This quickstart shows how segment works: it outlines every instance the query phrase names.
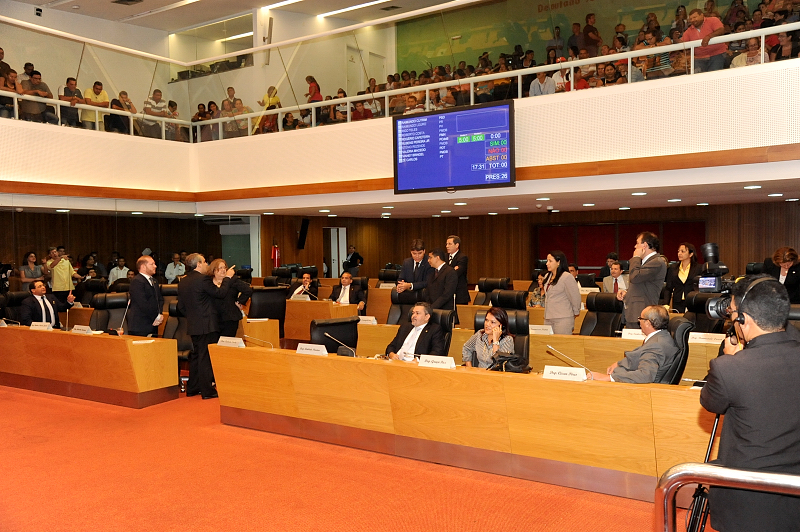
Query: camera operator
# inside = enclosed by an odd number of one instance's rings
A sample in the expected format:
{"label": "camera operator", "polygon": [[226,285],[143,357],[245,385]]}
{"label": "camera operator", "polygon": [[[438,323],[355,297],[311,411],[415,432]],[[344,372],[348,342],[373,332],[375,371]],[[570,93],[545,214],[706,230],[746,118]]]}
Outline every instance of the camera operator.
{"label": "camera operator", "polygon": [[[717,461],[718,465],[740,469],[800,474],[800,409],[796,406],[800,384],[800,343],[797,335],[786,331],[789,308],[789,298],[784,286],[768,275],[746,276],[733,286],[730,310],[736,334],[727,338],[724,347],[725,354],[711,361],[707,383],[701,392],[700,401],[703,407],[712,412],[725,415]],[[767,530],[773,532],[796,531],[800,522],[800,498],[736,489],[713,487],[710,491],[711,526],[720,532]]]}

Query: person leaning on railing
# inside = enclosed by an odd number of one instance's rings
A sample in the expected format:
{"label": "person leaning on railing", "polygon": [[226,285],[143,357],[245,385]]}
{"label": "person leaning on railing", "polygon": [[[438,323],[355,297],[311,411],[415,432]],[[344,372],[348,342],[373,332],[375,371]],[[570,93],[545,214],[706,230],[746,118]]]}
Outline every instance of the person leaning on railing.
{"label": "person leaning on railing", "polygon": [[[17,77],[17,73],[14,69],[9,69],[5,76],[0,76],[0,94],[3,92],[19,93]],[[0,95],[0,113],[0,118],[10,118],[14,116],[14,99],[10,97]]]}
{"label": "person leaning on railing", "polygon": [[[20,119],[35,122],[46,122],[54,125],[58,124],[58,118],[54,112],[44,103],[26,100],[22,100],[20,104]],[[18,93],[20,94],[52,99],[53,95],[46,83],[42,82],[42,76],[39,71],[33,70],[30,75],[30,79],[22,81],[18,86]]]}

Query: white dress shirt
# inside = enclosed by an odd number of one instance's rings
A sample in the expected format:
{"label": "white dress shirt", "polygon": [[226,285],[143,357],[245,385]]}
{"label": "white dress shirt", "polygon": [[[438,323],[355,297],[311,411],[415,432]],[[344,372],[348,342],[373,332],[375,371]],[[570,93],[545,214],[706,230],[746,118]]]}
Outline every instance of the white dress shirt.
{"label": "white dress shirt", "polygon": [[401,348],[397,354],[407,360],[413,359],[416,344],[421,333],[425,326],[425,324],[417,326],[412,329],[407,336]]}

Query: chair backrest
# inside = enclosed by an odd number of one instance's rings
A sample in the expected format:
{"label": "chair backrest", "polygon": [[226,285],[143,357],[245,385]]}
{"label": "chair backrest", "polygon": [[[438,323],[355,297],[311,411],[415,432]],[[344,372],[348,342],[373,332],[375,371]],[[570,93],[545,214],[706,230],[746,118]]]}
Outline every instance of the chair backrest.
{"label": "chair backrest", "polygon": [[579,334],[585,336],[596,336],[613,337],[617,331],[621,329],[622,314],[624,310],[624,304],[616,298],[616,294],[608,293],[592,292],[587,295],[586,304],[587,311],[584,318]]}
{"label": "chair backrest", "polygon": [[452,310],[437,309],[433,309],[430,321],[437,324],[441,327],[445,341],[444,352],[442,355],[447,356],[449,350],[452,337],[452,329],[455,327],[456,311]]}
{"label": "chair backrest", "polygon": [[387,324],[399,325],[410,321],[410,312],[416,302],[423,301],[427,298],[427,289],[423,290],[405,291],[399,294],[394,287],[391,292],[391,300],[392,304],[387,317]]}
{"label": "chair backrest", "polygon": [[336,353],[341,344],[324,335],[327,333],[333,337],[352,349],[356,349],[358,338],[358,324],[360,320],[358,316],[350,316],[343,318],[337,318],[316,320],[311,320],[310,327],[310,342],[314,344],[325,345],[326,349],[328,353]]}
{"label": "chair backrest", "polygon": [[675,357],[672,364],[662,378],[660,383],[678,385],[683,375],[688,358],[689,350],[689,344],[688,342],[690,333],[694,327],[690,321],[682,317],[673,317],[668,324],[668,330],[678,348],[678,352]]}
{"label": "chair backrest", "polygon": [[525,291],[509,290],[492,290],[490,297],[490,302],[493,307],[499,307],[508,310],[526,310],[526,303],[529,292]]}
{"label": "chair backrest", "polygon": [[[507,310],[508,320],[508,332],[514,336],[515,353],[523,356],[524,365],[529,365],[529,314],[527,310]],[[476,332],[483,329],[487,311],[483,310],[476,312],[474,320],[474,331]],[[477,361],[474,356],[472,362],[473,366],[477,366]]]}
{"label": "chair backrest", "polygon": [[358,276],[360,277],[353,277],[352,280],[353,284],[360,287],[364,292],[366,294],[369,288],[369,277]]}
{"label": "chair backrest", "polygon": [[126,335],[128,331],[127,324],[123,322],[128,305],[129,293],[103,293],[94,295],[91,306],[95,309],[90,318],[90,327],[94,330],[103,330],[116,329],[122,326]]}
{"label": "chair backrest", "polygon": [[263,286],[268,287],[274,287],[279,286],[279,277],[272,275],[274,276],[267,276],[263,278]]}
{"label": "chair backrest", "polygon": [[400,270],[390,269],[381,269],[379,272],[379,278],[378,276],[379,281],[383,282],[392,283],[396,283],[400,274]]}
{"label": "chair backrest", "polygon": [[619,262],[621,267],[623,271],[628,271],[630,268],[630,261],[628,260],[620,260],[616,261]]}
{"label": "chair backrest", "polygon": [[107,281],[103,279],[90,279],[82,283],[83,292],[80,299],[80,303],[85,306],[89,306],[93,297],[96,293],[106,293],[108,289]]}
{"label": "chair backrest", "polygon": [[279,334],[282,339],[284,336],[284,324],[286,309],[287,287],[253,287],[253,293],[251,297],[248,317],[253,318],[267,318],[279,320]]}
{"label": "chair backrest", "polygon": [[273,268],[271,275],[278,278],[278,284],[284,284],[288,285],[291,284],[292,276],[292,270],[286,266],[277,268]]}
{"label": "chair backrest", "polygon": [[19,322],[21,317],[21,309],[22,301],[32,294],[28,291],[12,291],[5,294],[4,293],[5,303],[3,311],[3,315],[5,318]]}
{"label": "chair backrest", "polygon": [[507,290],[510,284],[510,278],[507,277],[503,278],[480,278],[478,284],[477,283],[478,292],[473,303],[476,305],[488,305],[490,300],[490,294],[495,290]]}
{"label": "chair backrest", "polygon": [[252,276],[253,268],[241,268],[243,269],[236,270],[235,274],[243,281],[249,284],[252,282]]}
{"label": "chair backrest", "polygon": [[178,288],[178,284],[161,284],[160,288],[164,301],[162,312],[169,312],[170,305],[173,301],[177,301]]}
{"label": "chair backrest", "polygon": [[763,262],[751,262],[746,265],[746,275],[751,275],[758,274],[762,273],[763,269]]}
{"label": "chair backrest", "polygon": [[188,333],[188,323],[186,318],[182,315],[178,309],[177,300],[172,300],[168,306],[169,316],[165,325],[163,333],[163,338],[175,339],[177,342],[178,358],[187,358],[193,347],[191,336]]}
{"label": "chair backrest", "polygon": [[686,297],[686,311],[683,316],[688,320],[693,323],[695,332],[716,333],[723,333],[724,320],[710,319],[706,313],[706,308],[708,300],[719,296],[719,294],[713,293],[690,292]]}
{"label": "chair backrest", "polygon": [[318,275],[318,268],[315,266],[305,266],[297,268],[296,277],[301,280],[303,274],[308,273],[312,279],[317,279]]}
{"label": "chair backrest", "polygon": [[595,279],[595,274],[593,273],[586,274],[578,273],[577,280],[581,287],[596,288],[597,286]]}
{"label": "chair backrest", "polygon": [[129,291],[130,283],[129,279],[119,279],[113,283],[108,289],[109,293],[125,293]]}

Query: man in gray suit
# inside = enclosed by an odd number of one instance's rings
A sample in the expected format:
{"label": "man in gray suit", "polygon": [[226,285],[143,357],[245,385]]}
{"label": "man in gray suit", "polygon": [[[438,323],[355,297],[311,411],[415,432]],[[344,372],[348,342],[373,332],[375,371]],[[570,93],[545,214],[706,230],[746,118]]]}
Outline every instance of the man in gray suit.
{"label": "man in gray suit", "polygon": [[628,274],[622,274],[622,267],[620,263],[614,260],[610,267],[610,275],[603,278],[603,292],[608,293],[613,293],[617,294],[621,290],[627,290],[630,285]]}
{"label": "man in gray suit", "polygon": [[605,375],[601,373],[591,372],[594,380],[634,383],[659,383],[675,361],[678,349],[674,342],[672,337],[666,329],[669,322],[669,315],[663,306],[654,305],[644,308],[638,320],[641,325],[642,332],[646,335],[643,345],[633,350],[625,352],[625,358],[608,367]]}
{"label": "man in gray suit", "polygon": [[663,288],[667,269],[667,264],[658,252],[660,243],[656,235],[650,232],[643,232],[638,235],[633,256],[630,260],[629,278],[630,286],[627,290],[618,291],[617,298],[624,302],[624,309],[625,328],[640,328],[638,321],[640,314],[645,307],[658,304],[661,292]]}

